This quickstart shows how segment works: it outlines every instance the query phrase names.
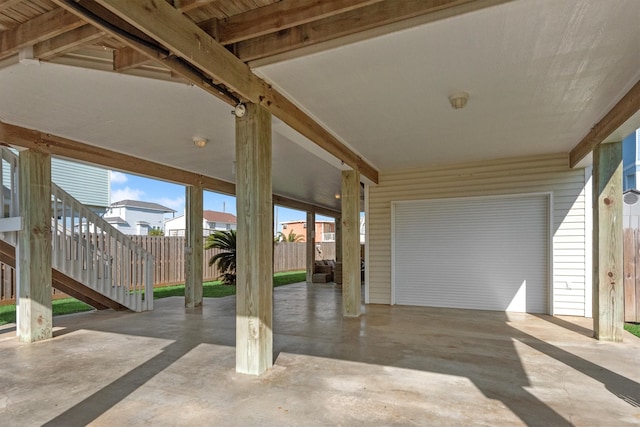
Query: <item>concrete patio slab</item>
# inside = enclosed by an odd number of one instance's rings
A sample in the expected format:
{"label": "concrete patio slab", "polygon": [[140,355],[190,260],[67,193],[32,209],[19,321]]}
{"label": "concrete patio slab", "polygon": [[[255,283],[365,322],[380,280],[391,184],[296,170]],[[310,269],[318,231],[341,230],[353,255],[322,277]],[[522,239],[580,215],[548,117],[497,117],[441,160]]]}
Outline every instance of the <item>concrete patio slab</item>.
{"label": "concrete patio slab", "polygon": [[365,306],[361,318],[341,318],[341,290],[333,285],[294,284],[274,290],[274,368],[259,378],[235,373],[235,298],[206,299],[204,309],[185,313],[183,297],[157,300],[154,312],[136,313],[105,311],[55,317],[55,339],[34,344],[19,344],[11,327],[0,330],[0,419],[5,426],[222,425],[238,426],[363,425],[459,425],[630,426],[640,424],[640,339],[628,334],[620,345],[593,340],[590,319],[492,312],[392,306]]}

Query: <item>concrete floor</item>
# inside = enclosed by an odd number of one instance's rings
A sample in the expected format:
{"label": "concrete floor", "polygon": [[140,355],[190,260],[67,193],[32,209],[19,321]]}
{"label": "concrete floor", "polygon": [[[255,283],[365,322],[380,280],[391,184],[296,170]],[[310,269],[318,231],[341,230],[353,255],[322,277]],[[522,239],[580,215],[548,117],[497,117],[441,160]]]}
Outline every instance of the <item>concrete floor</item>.
{"label": "concrete floor", "polygon": [[275,289],[275,366],[260,378],[235,374],[235,298],[206,299],[202,312],[184,312],[182,298],[175,297],[156,301],[156,309],[150,313],[92,312],[55,318],[55,339],[30,345],[17,343],[14,327],[0,330],[0,422],[3,426],[232,425],[280,426],[323,425],[472,425],[611,426],[640,425],[640,339],[626,333],[623,344],[601,343],[592,339],[589,319],[411,307],[365,306],[366,313],[356,320],[341,318],[341,293],[332,285],[298,284]]}

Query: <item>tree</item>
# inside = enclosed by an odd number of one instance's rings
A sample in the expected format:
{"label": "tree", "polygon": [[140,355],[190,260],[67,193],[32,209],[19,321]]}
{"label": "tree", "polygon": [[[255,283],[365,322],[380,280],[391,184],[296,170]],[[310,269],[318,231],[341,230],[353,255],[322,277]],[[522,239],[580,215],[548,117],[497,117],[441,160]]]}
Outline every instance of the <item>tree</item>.
{"label": "tree", "polygon": [[292,229],[287,236],[282,232],[278,232],[277,236],[276,237],[276,242],[300,242],[304,240],[304,236],[300,235],[297,235]]}
{"label": "tree", "polygon": [[224,285],[236,285],[236,230],[229,230],[227,231],[216,231],[208,237],[205,245],[205,249],[209,249],[213,248],[222,250],[210,258],[209,265],[215,265],[221,273],[219,277]]}

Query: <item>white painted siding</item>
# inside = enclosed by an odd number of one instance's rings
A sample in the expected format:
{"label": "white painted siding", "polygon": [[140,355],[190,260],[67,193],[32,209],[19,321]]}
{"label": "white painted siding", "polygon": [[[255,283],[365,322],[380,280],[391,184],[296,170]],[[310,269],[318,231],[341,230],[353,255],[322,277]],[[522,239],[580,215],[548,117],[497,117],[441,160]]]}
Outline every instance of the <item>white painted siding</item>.
{"label": "white painted siding", "polygon": [[391,304],[391,202],[397,201],[476,196],[518,194],[548,192],[552,194],[552,281],[552,314],[585,315],[585,214],[585,174],[583,169],[569,169],[567,154],[552,155],[481,162],[427,169],[381,172],[378,186],[369,186],[368,214],[368,258],[369,277],[367,292],[369,303]]}
{"label": "white painted siding", "polygon": [[[53,182],[81,203],[87,206],[106,209],[109,205],[110,185],[109,171],[103,168],[65,160],[57,158],[51,158],[51,178]],[[2,167],[3,173],[3,182],[9,182],[9,170],[6,164]]]}
{"label": "white painted siding", "polygon": [[56,158],[52,158],[51,163],[51,171],[52,181],[80,202],[85,205],[105,208],[109,206],[109,193],[110,189],[109,170],[102,168]]}

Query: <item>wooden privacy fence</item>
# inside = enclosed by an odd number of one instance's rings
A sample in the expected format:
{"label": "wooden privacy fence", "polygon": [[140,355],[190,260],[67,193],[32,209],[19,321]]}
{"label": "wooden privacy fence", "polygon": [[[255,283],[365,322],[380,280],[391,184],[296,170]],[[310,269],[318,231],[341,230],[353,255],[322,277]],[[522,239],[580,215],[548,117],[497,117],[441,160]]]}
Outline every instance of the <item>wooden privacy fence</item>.
{"label": "wooden privacy fence", "polygon": [[624,231],[624,289],[625,311],[625,322],[640,322],[640,229],[634,228],[625,228]]}
{"label": "wooden privacy fence", "polygon": [[[186,236],[172,236],[168,237],[156,236],[129,236],[133,242],[154,256],[154,287],[181,283],[185,282],[184,265],[184,254],[186,242]],[[282,242],[274,245],[274,272],[301,270],[306,269],[306,243],[298,243]],[[5,264],[0,263],[0,304],[15,302],[15,272],[13,268]],[[215,267],[208,265],[209,258],[220,251],[214,249],[204,250],[203,269],[203,281],[213,281],[220,275]],[[330,242],[316,244],[315,259],[335,259],[335,243]],[[62,293],[54,290],[55,296]]]}

